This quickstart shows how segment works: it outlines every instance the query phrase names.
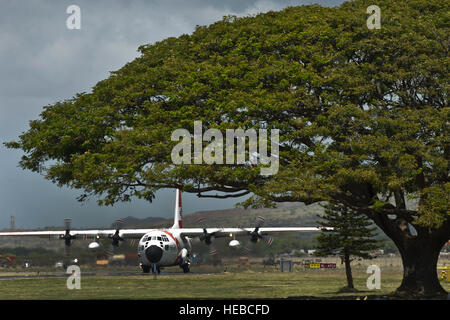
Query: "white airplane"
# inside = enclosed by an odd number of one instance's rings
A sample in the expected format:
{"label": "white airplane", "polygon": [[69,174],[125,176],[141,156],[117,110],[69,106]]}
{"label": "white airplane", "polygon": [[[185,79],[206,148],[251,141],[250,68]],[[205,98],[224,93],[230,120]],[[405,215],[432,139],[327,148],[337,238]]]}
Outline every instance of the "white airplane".
{"label": "white airplane", "polygon": [[[65,241],[65,245],[68,250],[72,240],[91,236],[95,238],[94,242],[89,244],[90,249],[98,249],[100,245],[96,240],[100,238],[110,238],[113,246],[117,247],[122,240],[127,239],[140,239],[138,246],[138,253],[139,265],[144,273],[149,273],[151,269],[154,273],[159,272],[161,267],[175,266],[177,265],[181,267],[186,274],[190,269],[190,254],[192,250],[192,240],[197,239],[210,245],[214,238],[225,237],[233,237],[229,244],[231,248],[240,246],[240,242],[234,237],[248,235],[251,241],[255,243],[264,238],[265,235],[295,232],[321,231],[324,227],[261,227],[261,222],[254,228],[183,228],[182,223],[182,206],[181,191],[177,189],[176,192],[174,223],[172,227],[167,229],[121,229],[119,228],[107,230],[70,230],[70,224],[66,222],[66,231],[32,231],[10,232],[0,232],[0,236],[19,236],[56,237]],[[273,239],[269,239],[270,244]],[[260,221],[264,219],[259,217]]]}

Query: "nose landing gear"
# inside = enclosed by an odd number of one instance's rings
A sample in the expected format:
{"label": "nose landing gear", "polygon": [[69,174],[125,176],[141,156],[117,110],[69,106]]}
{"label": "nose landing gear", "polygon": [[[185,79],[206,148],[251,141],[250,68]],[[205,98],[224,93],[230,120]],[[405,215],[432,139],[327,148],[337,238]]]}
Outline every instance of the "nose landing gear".
{"label": "nose landing gear", "polygon": [[153,274],[154,273],[160,274],[161,269],[160,268],[158,265],[157,267],[154,263],[152,266],[148,266],[144,265],[141,264],[140,266],[142,270],[143,273],[150,273],[151,270]]}

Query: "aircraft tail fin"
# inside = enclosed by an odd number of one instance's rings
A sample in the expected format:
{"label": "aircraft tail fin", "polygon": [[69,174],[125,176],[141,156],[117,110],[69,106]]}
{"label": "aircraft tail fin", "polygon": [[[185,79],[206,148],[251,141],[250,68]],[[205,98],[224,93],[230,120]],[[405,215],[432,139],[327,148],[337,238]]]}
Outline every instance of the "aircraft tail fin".
{"label": "aircraft tail fin", "polygon": [[182,228],[182,205],[181,190],[177,189],[176,190],[175,204],[174,221],[174,225],[171,227],[174,229],[178,229]]}

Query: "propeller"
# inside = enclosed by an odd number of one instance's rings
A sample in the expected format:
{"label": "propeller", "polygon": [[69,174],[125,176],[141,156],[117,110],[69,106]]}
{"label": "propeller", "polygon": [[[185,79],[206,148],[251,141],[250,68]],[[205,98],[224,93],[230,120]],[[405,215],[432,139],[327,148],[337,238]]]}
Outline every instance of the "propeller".
{"label": "propeller", "polygon": [[206,228],[203,228],[203,234],[199,237],[200,241],[204,241],[206,245],[211,245],[212,241],[212,237],[217,233],[215,232],[208,233]]}
{"label": "propeller", "polygon": [[107,250],[107,254],[109,255],[113,255],[114,253],[114,248],[119,246],[120,242],[125,240],[124,239],[124,238],[120,236],[120,231],[124,223],[125,222],[121,219],[117,219],[115,223],[116,227],[115,228],[115,233],[111,235],[107,236],[111,239],[111,245],[109,250]]}
{"label": "propeller", "polygon": [[265,221],[265,220],[262,216],[258,216],[257,219],[258,220],[257,225],[253,231],[247,231],[247,233],[250,237],[250,241],[253,243],[256,243],[261,240],[265,240],[267,245],[269,246],[272,244],[273,240],[273,238],[272,237],[268,237],[268,238],[260,234],[259,229],[264,225]]}
{"label": "propeller", "polygon": [[[203,234],[199,236],[199,240],[204,242],[209,248],[209,254],[212,255],[217,255],[218,251],[216,250],[212,244],[213,237],[214,237],[217,232],[218,231],[208,233],[206,227],[203,227]],[[200,218],[195,221],[200,224],[201,224],[207,219],[205,218]]]}
{"label": "propeller", "polygon": [[60,236],[60,240],[64,240],[65,246],[65,252],[66,256],[69,256],[71,252],[70,253],[71,241],[74,239],[76,239],[76,235],[72,235],[70,234],[71,224],[71,220],[70,218],[66,218],[65,220],[64,218],[65,230],[65,234]]}
{"label": "propeller", "polygon": [[257,240],[263,239],[263,237],[259,232],[259,228],[262,227],[265,221],[263,217],[259,216],[257,217],[258,221],[257,225],[254,230],[250,232],[248,231],[249,236],[252,243],[256,243],[259,241]]}

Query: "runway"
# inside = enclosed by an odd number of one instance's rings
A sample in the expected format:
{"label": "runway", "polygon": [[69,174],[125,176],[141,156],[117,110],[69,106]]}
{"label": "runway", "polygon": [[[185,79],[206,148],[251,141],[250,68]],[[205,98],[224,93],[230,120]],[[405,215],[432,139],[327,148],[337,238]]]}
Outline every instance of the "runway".
{"label": "runway", "polygon": [[[47,271],[43,272],[35,272],[19,271],[17,272],[0,272],[0,281],[10,280],[29,279],[37,279],[60,278],[66,278],[70,275],[62,271],[56,271],[52,272]],[[112,270],[88,271],[84,272],[81,268],[81,276],[84,277],[155,277],[152,273],[145,274],[137,268],[136,271],[130,271]],[[184,276],[206,274],[217,274],[221,272],[192,271],[186,274],[181,270],[163,270],[156,276]]]}

